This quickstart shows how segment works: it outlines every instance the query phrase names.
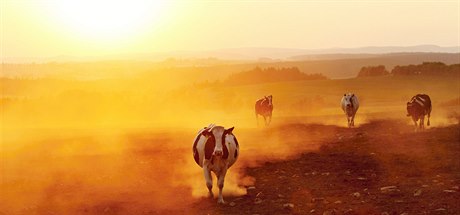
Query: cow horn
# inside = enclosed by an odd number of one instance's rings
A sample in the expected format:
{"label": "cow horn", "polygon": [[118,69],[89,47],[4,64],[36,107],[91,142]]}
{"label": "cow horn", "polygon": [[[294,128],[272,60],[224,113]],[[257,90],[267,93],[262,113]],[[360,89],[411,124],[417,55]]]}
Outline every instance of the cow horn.
{"label": "cow horn", "polygon": [[211,131],[215,126],[214,122],[213,124],[212,122],[211,124],[209,124],[207,128],[206,129],[206,130]]}

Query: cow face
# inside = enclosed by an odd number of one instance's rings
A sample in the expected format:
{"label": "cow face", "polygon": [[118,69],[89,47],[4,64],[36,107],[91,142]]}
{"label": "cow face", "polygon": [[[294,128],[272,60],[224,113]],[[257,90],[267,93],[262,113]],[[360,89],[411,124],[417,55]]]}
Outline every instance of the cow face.
{"label": "cow face", "polygon": [[353,110],[353,100],[354,94],[344,94],[344,102],[346,110],[347,113],[351,113]]}
{"label": "cow face", "polygon": [[272,95],[267,96],[265,97],[268,101],[269,102],[269,106],[273,106],[272,101]]}
{"label": "cow face", "polygon": [[216,126],[212,127],[202,133],[207,136],[213,135],[215,142],[215,146],[212,154],[213,156],[222,157],[222,155],[225,159],[228,155],[228,151],[226,146],[225,145],[225,136],[233,131],[234,127],[227,129],[221,126]]}

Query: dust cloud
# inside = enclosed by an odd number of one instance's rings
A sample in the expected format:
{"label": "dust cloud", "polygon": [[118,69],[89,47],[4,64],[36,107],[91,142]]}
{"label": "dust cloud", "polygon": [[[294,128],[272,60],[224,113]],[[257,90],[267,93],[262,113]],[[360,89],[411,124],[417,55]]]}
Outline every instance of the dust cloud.
{"label": "dust cloud", "polygon": [[[119,213],[142,213],[152,211],[162,211],[177,212],[189,210],[189,206],[208,194],[201,168],[194,163],[191,150],[192,142],[197,130],[185,128],[174,130],[142,129],[129,131],[108,129],[102,130],[97,129],[64,131],[60,129],[46,129],[35,131],[24,137],[9,130],[4,140],[11,140],[2,144],[12,146],[5,147],[2,153],[2,188],[1,208],[9,214],[38,213],[54,213],[58,214],[77,213],[91,213],[96,214],[104,212]],[[266,161],[274,161],[291,157],[307,150],[315,150],[320,146],[319,138],[305,131],[302,124],[288,126],[279,126],[271,128],[235,129],[235,134],[239,139],[241,150],[240,158],[227,175],[224,191],[224,195],[238,196],[246,194],[245,186],[253,185],[255,179],[245,175],[244,168],[260,165]]]}
{"label": "dust cloud", "polygon": [[[381,81],[380,86],[366,84],[366,89],[354,87],[359,80],[335,80],[227,86],[215,85],[199,85],[190,73],[186,76],[180,76],[181,72],[170,69],[165,72],[142,73],[135,77],[119,77],[107,79],[81,80],[75,79],[1,79],[2,96],[1,100],[1,160],[0,209],[4,214],[92,214],[193,213],[191,205],[205,197],[207,192],[201,168],[193,162],[191,146],[197,130],[211,123],[235,128],[234,133],[240,142],[240,158],[227,175],[224,190],[225,196],[240,196],[246,193],[246,186],[252,185],[257,179],[247,176],[245,169],[284,159],[290,159],[306,152],[318,150],[324,143],[338,138],[337,134],[345,128],[346,120],[338,104],[344,92],[354,91],[362,100],[356,120],[358,127],[377,118],[402,118],[406,126],[411,124],[410,119],[405,117],[405,102],[420,89],[406,88],[389,95],[381,90],[381,86],[390,86],[387,79]],[[421,89],[430,92],[434,105],[431,122],[434,127],[456,123],[458,105],[447,106],[442,103],[456,98],[450,90],[459,83],[442,80],[440,84]],[[268,127],[263,126],[263,119],[259,118],[259,127],[254,114],[254,101],[265,95],[273,95],[274,111],[273,123]],[[403,89],[395,84],[394,89]]]}

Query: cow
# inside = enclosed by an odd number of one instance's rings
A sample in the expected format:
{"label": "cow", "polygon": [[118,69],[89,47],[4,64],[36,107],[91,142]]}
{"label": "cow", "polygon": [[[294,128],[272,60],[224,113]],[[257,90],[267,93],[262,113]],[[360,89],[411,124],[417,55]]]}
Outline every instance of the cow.
{"label": "cow", "polygon": [[[257,100],[255,104],[255,113],[257,124],[258,126],[259,124],[258,119],[258,115],[260,115],[264,117],[265,124],[267,127],[270,123],[272,118],[273,105],[272,100],[272,95],[268,95],[270,96],[264,96],[264,98]],[[267,119],[268,117],[268,121],[267,123]]]}
{"label": "cow", "polygon": [[359,103],[358,99],[356,95],[352,93],[347,93],[342,97],[341,104],[342,110],[343,110],[347,117],[348,125],[348,127],[354,127],[354,119],[357,111],[359,107]]}
{"label": "cow", "polygon": [[239,145],[237,139],[233,133],[234,127],[227,129],[221,126],[210,124],[209,126],[200,130],[193,143],[193,156],[195,161],[203,170],[204,176],[209,193],[209,197],[213,198],[214,196],[212,190],[212,181],[211,170],[217,176],[217,184],[219,188],[218,203],[225,204],[222,194],[224,184],[224,180],[228,169],[235,163],[239,155]]}
{"label": "cow", "polygon": [[426,114],[428,119],[427,124],[427,126],[430,126],[430,116],[432,108],[431,101],[430,97],[428,95],[424,94],[418,94],[414,96],[413,96],[409,102],[407,102],[407,117],[411,116],[415,124],[416,129],[417,131],[417,121],[420,119],[419,127],[421,130],[424,129],[424,119]]}

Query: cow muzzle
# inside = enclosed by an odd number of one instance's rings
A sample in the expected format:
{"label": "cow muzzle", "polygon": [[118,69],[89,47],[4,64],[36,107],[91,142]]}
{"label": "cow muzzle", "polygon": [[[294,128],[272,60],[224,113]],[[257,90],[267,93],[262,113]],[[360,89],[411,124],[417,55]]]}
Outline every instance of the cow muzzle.
{"label": "cow muzzle", "polygon": [[217,150],[215,151],[214,151],[213,155],[216,156],[220,157],[221,156],[223,155],[223,151],[221,150]]}

